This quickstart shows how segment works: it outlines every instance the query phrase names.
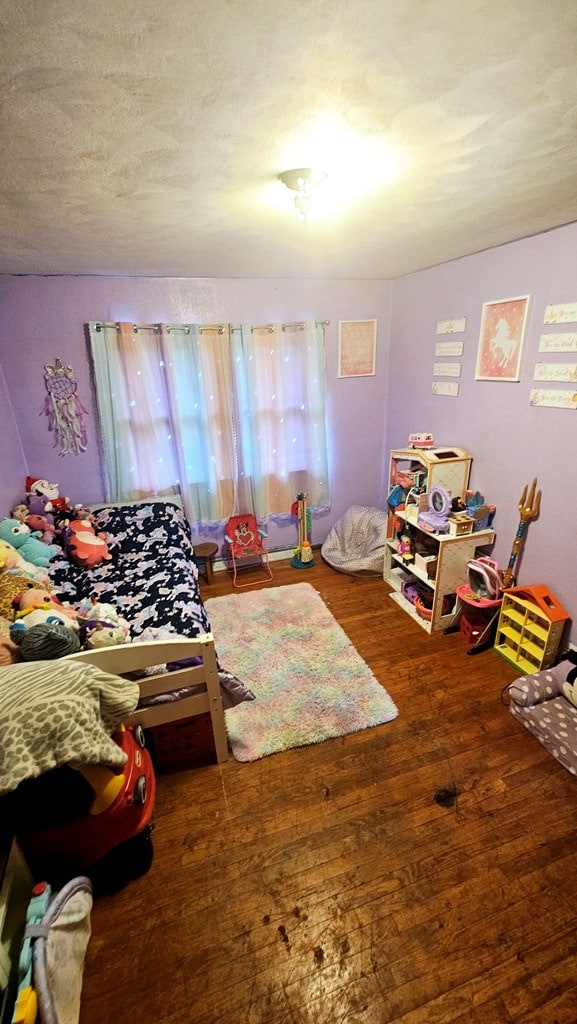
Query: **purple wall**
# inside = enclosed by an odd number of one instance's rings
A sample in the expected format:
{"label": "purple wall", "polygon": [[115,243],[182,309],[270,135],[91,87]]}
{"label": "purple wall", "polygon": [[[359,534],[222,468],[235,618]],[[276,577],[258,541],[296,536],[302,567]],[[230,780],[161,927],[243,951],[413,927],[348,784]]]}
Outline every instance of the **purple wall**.
{"label": "purple wall", "polygon": [[[331,514],[313,521],[312,543],[321,543],[333,522],[353,503],[375,506],[381,504],[385,398],[391,283],[375,281],[244,280],[240,279],[149,279],[82,277],[0,277],[0,303],[3,343],[0,356],[22,443],[21,451],[9,404],[3,401],[0,408],[1,470],[5,499],[0,514],[5,516],[16,501],[22,500],[26,473],[58,481],[61,493],[78,502],[102,501],[103,495],[95,427],[95,415],[84,326],[90,320],[150,322],[262,322],[313,319],[331,320],[326,332],[332,503]],[[59,457],[42,411],[45,394],[42,368],[58,356],[73,367],[78,381],[78,394],[87,411],[89,448],[85,454]],[[338,380],[337,376],[338,319],[374,319],[378,319],[378,346],[376,376]],[[269,527],[270,548],[292,548],[297,540],[296,523]]]}
{"label": "purple wall", "polygon": [[27,466],[20,438],[18,421],[15,415],[10,391],[6,383],[2,366],[0,363],[0,477],[2,489],[2,493],[8,496],[10,500],[5,509],[0,507],[0,519],[21,496],[21,486],[14,487],[15,482],[21,480],[23,471],[25,476],[27,472]]}
{"label": "purple wall", "polygon": [[[543,327],[545,307],[550,304],[577,302],[577,225],[572,225],[408,276],[394,282],[386,430],[386,448],[405,446],[410,431],[433,431],[436,443],[462,446],[473,455],[471,483],[498,507],[494,525],[497,534],[494,555],[503,567],[507,564],[518,523],[518,503],[525,485],[537,476],[542,493],[541,517],[529,525],[523,557],[518,566],[518,582],[525,585],[545,583],[565,606],[573,620],[577,620],[577,532],[575,502],[577,491],[577,419],[574,410],[529,407],[529,395],[536,361],[577,363],[577,353],[551,356],[537,353],[541,333],[577,332],[577,323]],[[517,383],[475,381],[475,367],[483,302],[529,294],[531,300],[522,365],[522,380]],[[462,362],[459,398],[434,396],[431,391],[434,361]],[[466,316],[466,334],[436,336],[437,320]],[[464,339],[464,357],[435,357],[435,341]],[[571,388],[567,385],[548,384],[543,387]]]}
{"label": "purple wall", "polygon": [[[523,487],[537,475],[543,494],[541,517],[529,526],[524,554],[518,566],[520,584],[546,583],[577,620],[575,495],[577,491],[577,420],[571,411],[529,407],[529,394],[538,346],[546,304],[577,301],[577,224],[389,282],[377,281],[318,281],[296,280],[76,278],[0,277],[0,302],[3,343],[0,355],[0,464],[5,502],[0,514],[6,514],[13,503],[22,497],[26,473],[53,478],[74,501],[97,501],[103,499],[84,325],[92,319],[150,322],[261,322],[309,318],[330,319],[326,334],[330,451],[333,500],[331,514],[313,522],[312,542],[321,543],[331,525],[351,504],[382,505],[386,497],[389,448],[404,446],[411,430],[432,430],[438,444],[461,445],[473,454],[472,484],[497,506],[495,557],[505,566],[518,524],[517,506]],[[520,383],[475,382],[475,363],[483,302],[528,294],[532,296]],[[44,398],[43,366],[58,356],[73,366],[79,382],[79,394],[88,411],[89,448],[85,455],[58,457],[42,411]],[[377,373],[375,377],[337,379],[338,319],[378,319]],[[466,316],[466,334],[442,337],[464,340],[464,357],[446,359],[463,363],[458,399],[431,395],[437,320]],[[296,540],[296,526],[289,524],[270,527],[270,548],[291,548]],[[570,356],[552,356],[547,361],[577,361]],[[576,324],[547,329],[577,331]]]}

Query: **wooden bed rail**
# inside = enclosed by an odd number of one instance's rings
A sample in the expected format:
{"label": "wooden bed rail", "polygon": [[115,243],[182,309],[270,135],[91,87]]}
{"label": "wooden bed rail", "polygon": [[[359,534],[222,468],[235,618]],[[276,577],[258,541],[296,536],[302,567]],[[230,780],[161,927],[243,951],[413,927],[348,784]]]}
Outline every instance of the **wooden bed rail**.
{"label": "wooden bed rail", "polygon": [[79,652],[69,656],[67,660],[81,661],[97,666],[104,671],[121,676],[130,675],[151,667],[193,658],[202,658],[202,663],[181,668],[171,672],[145,676],[137,680],[143,698],[172,693],[185,687],[199,688],[195,692],[182,697],[137,708],[126,724],[138,724],[147,729],[209,711],[211,718],[217,760],[220,764],[228,759],[228,745],[214,643],[211,633],[194,638],[181,637],[165,640],[139,642]]}

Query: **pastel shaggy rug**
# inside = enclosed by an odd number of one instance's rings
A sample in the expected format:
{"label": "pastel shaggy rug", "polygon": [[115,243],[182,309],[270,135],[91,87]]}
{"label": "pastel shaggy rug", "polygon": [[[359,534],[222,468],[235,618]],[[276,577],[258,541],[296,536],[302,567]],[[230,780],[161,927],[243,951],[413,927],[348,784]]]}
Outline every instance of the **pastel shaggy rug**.
{"label": "pastel shaggy rug", "polygon": [[253,691],[257,700],[241,703],[225,712],[227,731],[233,755],[238,761],[249,762],[286,749],[312,744],[391,721],[399,714],[394,702],[359,655],[314,588],[308,582],[208,599],[205,603],[215,639],[220,663]]}

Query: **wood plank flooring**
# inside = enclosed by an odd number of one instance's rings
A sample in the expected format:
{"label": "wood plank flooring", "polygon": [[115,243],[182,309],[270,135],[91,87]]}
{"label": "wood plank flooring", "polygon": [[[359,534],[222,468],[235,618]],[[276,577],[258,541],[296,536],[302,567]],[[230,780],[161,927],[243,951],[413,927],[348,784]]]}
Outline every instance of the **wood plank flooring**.
{"label": "wood plank flooring", "polygon": [[[383,580],[351,577],[332,571],[317,554],[312,570],[294,570],[288,562],[275,562],[273,586],[307,581],[315,587],[400,710],[397,720],[384,726],[247,764],[231,761],[219,766],[200,749],[178,770],[159,774],[154,837],[155,859],[149,872],[116,895],[95,900],[84,980],[81,1024],[423,1024],[574,1024],[577,1020],[577,831],[575,821],[576,782],[512,717],[501,701],[501,689],[518,674],[492,650],[472,657],[461,634],[429,636],[390,600]],[[229,575],[221,571],[203,591],[205,598],[232,591]]]}

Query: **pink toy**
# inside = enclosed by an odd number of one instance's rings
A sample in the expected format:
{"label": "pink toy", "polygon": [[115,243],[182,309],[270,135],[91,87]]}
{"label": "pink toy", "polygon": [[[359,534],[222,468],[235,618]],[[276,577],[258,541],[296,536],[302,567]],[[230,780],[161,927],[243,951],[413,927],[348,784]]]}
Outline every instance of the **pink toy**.
{"label": "pink toy", "polygon": [[25,523],[30,529],[33,535],[37,536],[40,541],[45,544],[52,544],[56,532],[46,516],[34,514],[28,514],[25,519]]}
{"label": "pink toy", "polygon": [[92,568],[103,562],[111,559],[104,534],[96,534],[93,525],[88,519],[70,521],[62,530],[62,541],[65,552],[71,561],[78,565],[88,568]]}

